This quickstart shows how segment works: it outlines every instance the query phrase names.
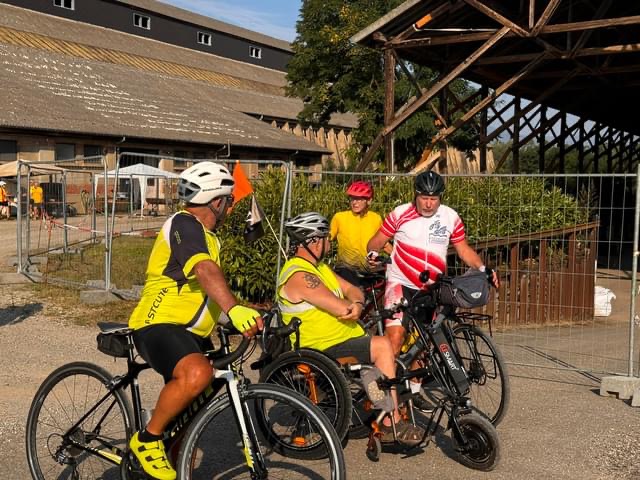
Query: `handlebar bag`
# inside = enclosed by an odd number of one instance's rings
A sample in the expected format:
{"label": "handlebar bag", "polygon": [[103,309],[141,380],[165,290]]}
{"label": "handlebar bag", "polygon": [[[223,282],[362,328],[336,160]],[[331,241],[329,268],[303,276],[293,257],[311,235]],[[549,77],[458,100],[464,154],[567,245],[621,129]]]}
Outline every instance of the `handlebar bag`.
{"label": "handlebar bag", "polygon": [[487,304],[489,300],[489,285],[486,273],[478,270],[468,270],[464,275],[453,278],[451,283],[442,283],[439,289],[439,295],[440,303],[446,305],[451,305],[462,308],[474,308],[483,306]]}

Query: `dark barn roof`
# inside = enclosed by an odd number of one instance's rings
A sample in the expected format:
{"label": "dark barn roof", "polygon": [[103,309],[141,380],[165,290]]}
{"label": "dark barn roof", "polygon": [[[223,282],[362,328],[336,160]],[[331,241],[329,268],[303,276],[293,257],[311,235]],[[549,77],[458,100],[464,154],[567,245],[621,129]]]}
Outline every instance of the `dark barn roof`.
{"label": "dark barn roof", "polygon": [[326,149],[306,140],[280,130],[229,107],[225,98],[225,89],[212,87],[205,83],[129,67],[76,58],[52,52],[11,45],[0,44],[0,61],[3,65],[0,74],[1,91],[0,96],[0,127],[55,131],[71,133],[211,144],[227,144],[249,147],[327,153]]}
{"label": "dark barn roof", "polygon": [[[409,0],[354,36],[351,41],[373,47],[379,47],[388,39],[402,59],[430,67],[440,72],[448,72],[460,64],[505,25],[511,29],[462,73],[462,77],[494,89],[514,76],[532,60],[545,55],[532,71],[511,86],[507,93],[534,100],[542,93],[548,94],[543,101],[548,106],[633,133],[640,134],[640,123],[636,118],[640,101],[640,1],[549,0],[545,1],[444,0]],[[532,3],[536,10],[530,12]]]}
{"label": "dark barn roof", "polygon": [[[228,139],[234,145],[326,153],[326,149],[302,138],[280,130],[245,114],[294,121],[303,106],[301,99],[284,97],[285,74],[279,71],[175,46],[121,32],[0,3],[0,59],[4,65],[0,72],[1,91],[0,127],[46,130],[68,133],[134,137],[203,143],[226,143]],[[358,123],[354,115],[344,114],[332,116],[331,126],[354,128]]]}

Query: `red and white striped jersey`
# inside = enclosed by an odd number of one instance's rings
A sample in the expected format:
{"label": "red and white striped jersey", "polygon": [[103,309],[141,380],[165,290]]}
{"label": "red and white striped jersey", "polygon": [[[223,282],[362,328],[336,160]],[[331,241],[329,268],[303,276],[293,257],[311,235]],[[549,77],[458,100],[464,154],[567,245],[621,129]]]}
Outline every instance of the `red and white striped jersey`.
{"label": "red and white striped jersey", "polygon": [[391,258],[392,262],[387,269],[387,281],[404,285],[413,288],[420,288],[424,285],[419,280],[419,274],[425,270],[430,270],[429,284],[433,283],[434,276],[446,271],[446,257],[449,244],[455,244],[465,240],[464,224],[456,211],[449,207],[441,204],[434,215],[430,217],[421,216],[412,202],[397,207],[387,215],[380,230],[384,235],[395,238]]}

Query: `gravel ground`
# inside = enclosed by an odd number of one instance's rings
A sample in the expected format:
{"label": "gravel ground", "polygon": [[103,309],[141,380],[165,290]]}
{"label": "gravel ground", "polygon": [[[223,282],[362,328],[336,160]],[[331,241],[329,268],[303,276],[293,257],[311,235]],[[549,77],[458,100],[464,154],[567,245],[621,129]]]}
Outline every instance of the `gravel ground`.
{"label": "gravel ground", "polygon": [[[424,454],[407,459],[397,454],[384,454],[378,464],[366,460],[364,441],[351,441],[346,449],[350,478],[395,478],[406,479],[429,478],[451,479],[470,478],[521,479],[640,479],[640,411],[617,399],[599,397],[597,380],[573,373],[547,373],[548,381],[533,380],[539,374],[523,367],[513,367],[512,372],[512,394],[510,411],[498,430],[502,445],[502,461],[494,472],[486,473],[475,472],[460,465],[452,458],[447,435],[438,437],[435,445],[428,446]],[[114,373],[121,372],[125,365],[99,353],[95,348],[96,328],[74,325],[72,317],[78,313],[41,302],[28,286],[0,285],[0,439],[0,463],[3,478],[19,480],[29,478],[25,460],[24,431],[29,405],[39,385],[52,370],[69,361],[86,360],[100,364]],[[158,379],[150,372],[141,382],[148,401],[155,395],[159,386]]]}
{"label": "gravel ground", "polygon": [[[346,450],[350,478],[441,479],[533,479],[640,480],[640,410],[614,398],[599,397],[599,379],[590,375],[511,366],[511,409],[498,430],[501,442],[501,462],[493,472],[481,473],[464,468],[452,458],[448,435],[439,435],[435,445],[430,445],[423,454],[410,458],[385,453],[377,464],[366,459],[364,441],[350,441]],[[65,307],[38,298],[33,289],[23,285],[0,285],[0,462],[2,479],[17,480],[28,479],[24,442],[24,431],[30,403],[40,384],[51,371],[68,362],[82,360],[97,363],[115,374],[124,371],[125,364],[100,354],[95,347],[96,327],[78,326],[78,318],[83,324],[93,314],[91,309]],[[0,222],[0,260],[15,254],[15,222]],[[147,405],[151,405],[160,387],[159,376],[146,371],[140,379]],[[593,331],[581,330],[581,336],[590,342],[599,342],[605,333],[595,326]],[[615,306],[624,317],[628,298],[619,297]],[[608,285],[618,293],[628,289],[617,285]],[[531,332],[521,332],[522,339]],[[504,354],[511,355],[508,347]],[[618,340],[611,345],[621,345]]]}

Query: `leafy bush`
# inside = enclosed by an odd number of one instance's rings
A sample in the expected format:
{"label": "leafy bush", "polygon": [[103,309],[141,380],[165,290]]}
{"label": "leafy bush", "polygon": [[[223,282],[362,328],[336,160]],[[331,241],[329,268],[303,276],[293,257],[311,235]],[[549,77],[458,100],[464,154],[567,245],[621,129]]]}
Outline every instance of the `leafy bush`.
{"label": "leafy bush", "polygon": [[[469,241],[504,237],[573,225],[588,221],[589,210],[580,206],[573,197],[565,194],[557,187],[546,185],[543,179],[527,177],[452,177],[447,180],[447,188],[442,202],[458,211],[463,219]],[[220,233],[223,244],[222,263],[226,276],[235,292],[244,298],[256,302],[269,301],[274,294],[278,244],[268,225],[264,224],[265,236],[251,245],[246,245],[242,238],[247,213],[250,206],[250,197],[239,202]],[[292,216],[307,211],[318,211],[330,219],[336,212],[348,208],[343,188],[355,177],[324,174],[322,184],[313,184],[303,175],[296,176],[292,186]],[[398,176],[394,177],[364,177],[375,185],[376,193],[371,208],[383,216],[397,206],[412,199],[413,177]],[[257,199],[274,229],[278,233],[285,177],[280,169],[268,169],[254,184]]]}

